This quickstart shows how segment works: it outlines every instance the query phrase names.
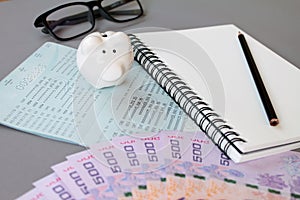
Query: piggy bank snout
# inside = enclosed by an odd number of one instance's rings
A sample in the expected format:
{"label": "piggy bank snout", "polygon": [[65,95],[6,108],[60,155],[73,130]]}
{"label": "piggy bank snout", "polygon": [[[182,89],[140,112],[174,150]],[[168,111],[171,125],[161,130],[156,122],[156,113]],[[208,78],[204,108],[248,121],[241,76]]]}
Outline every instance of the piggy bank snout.
{"label": "piggy bank snout", "polygon": [[130,53],[127,53],[127,54],[120,57],[114,60],[107,67],[103,72],[103,76],[100,78],[103,79],[105,81],[116,81],[122,78],[127,72],[131,66],[132,63],[130,59]]}

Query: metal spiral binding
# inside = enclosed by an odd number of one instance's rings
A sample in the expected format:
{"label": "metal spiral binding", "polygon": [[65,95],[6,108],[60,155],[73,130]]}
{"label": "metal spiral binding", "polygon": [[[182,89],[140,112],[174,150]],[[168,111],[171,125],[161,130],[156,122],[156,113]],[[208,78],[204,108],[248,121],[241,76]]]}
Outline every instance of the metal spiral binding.
{"label": "metal spiral binding", "polygon": [[187,113],[206,135],[225,153],[227,154],[229,148],[234,147],[239,153],[244,154],[233,144],[236,142],[247,142],[238,136],[241,136],[233,130],[213,109],[209,107],[207,103],[202,99],[182,80],[169,68],[138,38],[134,34],[129,34],[135,57],[135,59],[162,88],[168,93],[170,97],[174,99],[177,104]]}

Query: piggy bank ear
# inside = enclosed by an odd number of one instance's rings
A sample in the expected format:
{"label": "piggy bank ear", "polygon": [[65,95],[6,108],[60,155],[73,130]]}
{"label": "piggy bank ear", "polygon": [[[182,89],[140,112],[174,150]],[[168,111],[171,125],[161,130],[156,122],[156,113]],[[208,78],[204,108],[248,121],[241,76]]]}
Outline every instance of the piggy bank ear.
{"label": "piggy bank ear", "polygon": [[82,55],[86,55],[90,53],[92,51],[100,44],[103,42],[102,36],[99,32],[95,32],[85,37],[80,44],[78,49]]}

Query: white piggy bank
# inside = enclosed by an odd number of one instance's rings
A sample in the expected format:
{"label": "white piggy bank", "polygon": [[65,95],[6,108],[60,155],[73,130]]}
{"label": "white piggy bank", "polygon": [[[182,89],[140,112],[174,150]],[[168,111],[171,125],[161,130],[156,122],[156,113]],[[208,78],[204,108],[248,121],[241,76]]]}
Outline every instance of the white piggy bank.
{"label": "white piggy bank", "polygon": [[116,85],[120,84],[124,81],[126,73],[130,70],[134,58],[132,49],[129,37],[125,33],[121,32],[115,32],[109,31],[102,34],[98,32],[91,33],[83,39],[80,44],[77,51],[77,65],[79,70],[82,75],[90,84],[96,88],[102,88]]}

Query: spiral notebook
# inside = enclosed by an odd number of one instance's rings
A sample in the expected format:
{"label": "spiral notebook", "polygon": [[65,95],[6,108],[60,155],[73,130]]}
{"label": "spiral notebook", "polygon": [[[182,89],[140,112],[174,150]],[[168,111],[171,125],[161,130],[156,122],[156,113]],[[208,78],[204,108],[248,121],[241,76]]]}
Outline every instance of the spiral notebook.
{"label": "spiral notebook", "polygon": [[[166,40],[172,40],[172,31],[167,31],[135,34],[130,35],[135,54],[135,58],[145,69],[194,121],[211,139],[225,153],[235,162],[242,162],[298,148],[300,147],[300,132],[297,125],[300,114],[300,70],[263,45],[248,34],[244,33],[257,64],[280,121],[279,125],[273,128],[269,125],[246,62],[239,44],[237,34],[242,30],[233,25],[218,26],[178,31],[179,34],[201,47],[203,50],[211,60],[222,83],[224,95],[222,112],[222,105],[214,107],[208,92],[198,85],[198,79],[202,79],[200,70],[205,68],[207,61],[203,61],[203,66],[194,66],[200,73],[196,73],[187,66],[179,62],[172,62],[170,54],[180,56],[178,52],[164,53],[172,50],[162,49],[156,46]],[[180,37],[173,39],[173,44],[180,49]],[[213,77],[203,77],[209,79],[205,81],[214,85]],[[207,59],[199,55],[199,59]],[[196,53],[191,49],[189,53]]]}

